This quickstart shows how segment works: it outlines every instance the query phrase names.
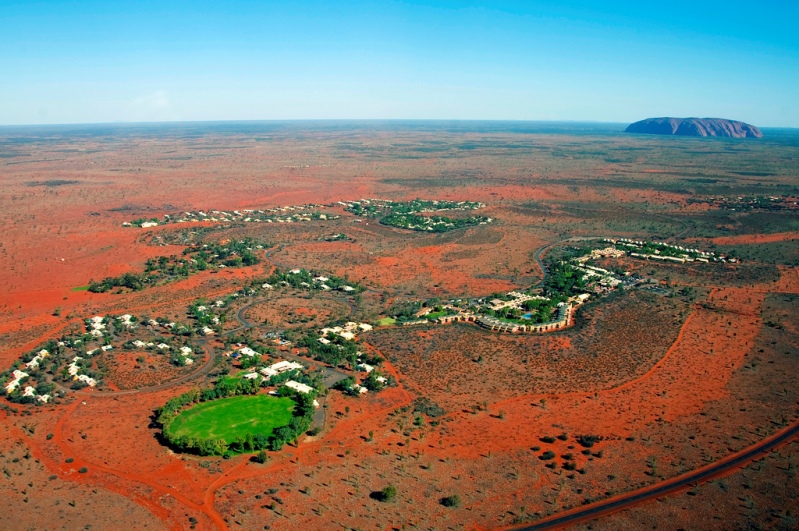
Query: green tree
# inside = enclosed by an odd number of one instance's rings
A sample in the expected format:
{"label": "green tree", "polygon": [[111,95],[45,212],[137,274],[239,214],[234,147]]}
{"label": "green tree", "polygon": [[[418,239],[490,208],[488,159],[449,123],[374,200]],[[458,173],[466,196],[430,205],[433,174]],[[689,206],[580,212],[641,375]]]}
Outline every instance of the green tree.
{"label": "green tree", "polygon": [[380,500],[384,502],[388,502],[393,500],[397,494],[397,488],[393,485],[389,485],[381,490],[379,494],[380,494]]}

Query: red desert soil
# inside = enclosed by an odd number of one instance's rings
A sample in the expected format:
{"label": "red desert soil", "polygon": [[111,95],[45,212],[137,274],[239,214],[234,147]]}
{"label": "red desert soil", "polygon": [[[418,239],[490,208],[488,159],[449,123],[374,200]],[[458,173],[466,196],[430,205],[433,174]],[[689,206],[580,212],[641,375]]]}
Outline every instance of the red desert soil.
{"label": "red desert soil", "polygon": [[719,245],[737,245],[746,244],[769,243],[775,242],[790,241],[799,239],[799,232],[782,232],[784,233],[764,234],[752,234],[721,237],[713,238],[711,241]]}
{"label": "red desert soil", "polygon": [[[634,294],[584,313],[591,319],[564,333],[528,338],[490,335],[467,325],[363,334],[367,351],[380,350],[390,361],[383,367],[400,385],[359,399],[332,392],[327,399],[324,432],[272,456],[264,466],[239,455],[229,460],[176,455],[158,441],[151,415],[168,399],[206,380],[161,391],[107,397],[88,390],[46,407],[10,406],[0,416],[2,461],[7,477],[0,490],[10,502],[0,521],[2,528],[107,528],[284,529],[421,527],[483,529],[512,525],[678,475],[762,439],[783,421],[795,418],[797,358],[796,294],[799,290],[798,269],[785,266],[701,269],[644,264],[634,266],[639,273],[657,269],[657,278],[698,288],[695,304]],[[230,234],[260,237],[277,247],[273,258],[282,266],[307,267],[357,279],[385,290],[385,297],[365,294],[376,314],[384,301],[484,294],[532,285],[541,275],[531,256],[539,247],[572,236],[642,236],[683,231],[682,215],[706,210],[685,205],[682,176],[644,172],[682,161],[678,152],[656,160],[635,154],[621,164],[583,155],[583,138],[542,135],[478,135],[487,146],[524,141],[535,150],[484,149],[405,154],[402,144],[475,140],[470,134],[360,133],[275,136],[257,141],[245,135],[72,141],[63,139],[31,144],[28,161],[4,159],[0,219],[5,229],[0,255],[9,266],[0,270],[0,360],[6,369],[19,355],[89,316],[124,313],[180,316],[195,299],[222,296],[273,269],[267,262],[250,268],[201,273],[183,281],[135,293],[97,294],[70,291],[92,279],[141,269],[147,257],[180,253],[181,247],[148,246],[146,236],[184,228],[124,229],[121,222],[192,210],[261,208],[382,197],[391,199],[434,198],[485,202],[494,224],[442,234],[408,233],[347,216],[335,221],[230,228]],[[605,528],[638,528],[681,511],[715,524],[713,513],[693,509],[718,503],[724,511],[744,510],[754,522],[764,522],[769,471],[787,486],[796,460],[786,455],[761,469],[730,476],[727,486],[705,485],[686,504],[687,495],[616,516]],[[703,240],[722,245],[796,240],[799,232],[768,235],[743,235]],[[380,503],[369,496],[392,483],[399,491],[395,502]],[[613,146],[662,149],[654,140],[624,138]],[[602,436],[589,450],[576,441],[580,434]],[[459,494],[461,508],[444,508],[441,498]],[[354,242],[323,242],[325,236],[345,232]],[[35,184],[52,179],[78,182],[57,187]],[[87,151],[58,153],[56,148],[76,145]],[[779,175],[773,182],[792,185],[796,178]],[[693,527],[688,515],[676,521]],[[618,186],[625,179],[641,186]]]}

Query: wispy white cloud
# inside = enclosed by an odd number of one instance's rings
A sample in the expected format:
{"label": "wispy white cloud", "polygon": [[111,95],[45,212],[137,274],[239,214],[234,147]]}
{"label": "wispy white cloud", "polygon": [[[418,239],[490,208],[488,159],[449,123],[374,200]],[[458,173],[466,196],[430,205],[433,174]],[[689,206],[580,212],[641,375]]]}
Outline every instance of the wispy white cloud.
{"label": "wispy white cloud", "polygon": [[155,110],[170,108],[170,101],[166,90],[157,90],[157,91],[135,98],[132,103],[133,107],[141,109],[148,109]]}

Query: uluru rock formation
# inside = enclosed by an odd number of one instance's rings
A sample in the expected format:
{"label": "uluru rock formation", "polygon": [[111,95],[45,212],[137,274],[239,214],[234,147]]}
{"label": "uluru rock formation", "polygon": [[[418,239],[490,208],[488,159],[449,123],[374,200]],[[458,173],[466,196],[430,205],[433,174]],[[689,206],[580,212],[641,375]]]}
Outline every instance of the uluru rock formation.
{"label": "uluru rock formation", "polygon": [[757,127],[738,121],[716,118],[679,118],[664,117],[660,118],[650,118],[633,123],[626,128],[625,132],[666,135],[714,137],[750,138],[762,138],[762,133]]}

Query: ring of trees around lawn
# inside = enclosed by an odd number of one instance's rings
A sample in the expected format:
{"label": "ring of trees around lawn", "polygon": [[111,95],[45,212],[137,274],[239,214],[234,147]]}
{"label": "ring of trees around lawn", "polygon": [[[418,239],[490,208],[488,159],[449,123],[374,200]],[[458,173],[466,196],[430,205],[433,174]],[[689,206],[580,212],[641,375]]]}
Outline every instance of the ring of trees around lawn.
{"label": "ring of trees around lawn", "polygon": [[204,456],[213,455],[228,456],[232,453],[258,452],[267,449],[278,452],[285,444],[296,440],[310,427],[314,412],[314,393],[299,393],[285,387],[281,388],[278,396],[258,394],[259,386],[257,381],[227,377],[220,379],[213,388],[192,390],[171,399],[156,412],[156,421],[161,426],[163,439],[176,451],[199,454]]}

